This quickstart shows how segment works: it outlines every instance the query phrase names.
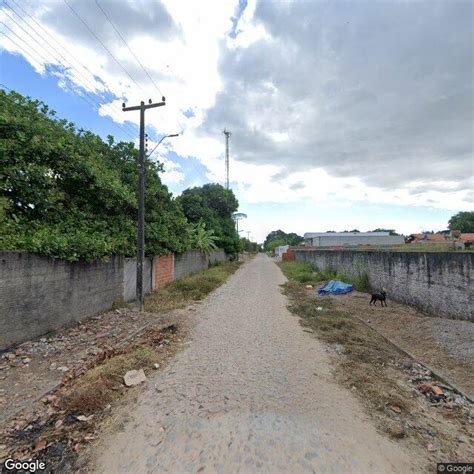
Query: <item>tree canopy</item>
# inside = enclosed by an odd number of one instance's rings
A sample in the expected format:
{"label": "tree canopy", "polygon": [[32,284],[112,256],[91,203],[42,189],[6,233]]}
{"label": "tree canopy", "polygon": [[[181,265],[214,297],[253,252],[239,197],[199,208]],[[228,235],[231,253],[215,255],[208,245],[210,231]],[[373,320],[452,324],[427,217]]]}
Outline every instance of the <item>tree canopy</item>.
{"label": "tree canopy", "polygon": [[264,249],[267,251],[273,250],[275,248],[281,245],[291,245],[293,246],[298,245],[304,242],[304,238],[300,236],[295,233],[286,233],[279,229],[280,230],[273,231],[268,234],[264,242]]}
{"label": "tree canopy", "polygon": [[188,221],[195,224],[203,222],[207,229],[212,229],[216,238],[215,242],[218,247],[223,248],[228,254],[235,254],[239,252],[240,246],[239,238],[235,229],[235,225],[232,215],[238,208],[238,202],[232,190],[229,190],[218,184],[206,184],[202,186],[187,189],[177,198]]}
{"label": "tree canopy", "polygon": [[459,212],[451,217],[448,222],[448,226],[450,230],[458,230],[464,233],[474,233],[474,212],[470,211],[463,211]]}
{"label": "tree canopy", "polygon": [[[76,128],[73,123],[55,118],[55,112],[42,102],[24,97],[17,93],[0,91],[0,248],[7,250],[24,250],[72,260],[90,260],[116,254],[132,256],[136,255],[137,173],[136,160],[138,151],[132,143],[120,142],[116,144],[111,136],[107,142],[91,132]],[[160,180],[161,164],[146,160],[146,254],[152,255],[185,250],[189,246],[191,229],[179,204]]]}

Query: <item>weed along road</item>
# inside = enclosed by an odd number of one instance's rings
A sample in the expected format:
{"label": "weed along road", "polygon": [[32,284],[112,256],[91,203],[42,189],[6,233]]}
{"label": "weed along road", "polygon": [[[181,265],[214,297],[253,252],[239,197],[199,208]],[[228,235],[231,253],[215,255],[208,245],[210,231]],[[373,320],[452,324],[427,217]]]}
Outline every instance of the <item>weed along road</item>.
{"label": "weed along road", "polygon": [[285,280],[279,268],[266,256],[259,255],[239,269],[227,282],[202,303],[191,317],[195,319],[190,342],[184,351],[180,352],[164,370],[149,380],[149,386],[133,404],[120,408],[117,421],[119,428],[104,436],[92,456],[94,471],[105,472],[333,472],[380,473],[420,471],[420,466],[401,445],[378,433],[351,393],[334,382],[326,347],[311,334],[303,330],[296,317],[287,310],[287,301],[280,288]]}

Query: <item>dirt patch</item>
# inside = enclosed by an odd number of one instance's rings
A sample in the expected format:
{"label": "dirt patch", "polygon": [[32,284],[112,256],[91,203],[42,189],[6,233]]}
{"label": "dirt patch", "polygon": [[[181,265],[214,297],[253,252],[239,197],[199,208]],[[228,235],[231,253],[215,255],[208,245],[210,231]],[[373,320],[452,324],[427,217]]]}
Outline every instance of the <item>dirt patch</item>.
{"label": "dirt patch", "polygon": [[387,308],[369,306],[370,295],[364,293],[352,292],[347,294],[331,297],[338,310],[348,312],[361,318],[369,325],[394,342],[402,348],[415,356],[417,360],[430,366],[457,385],[474,400],[474,323],[467,321],[452,320],[427,316],[411,307],[389,300]]}
{"label": "dirt patch", "polygon": [[17,413],[27,413],[36,400],[65,381],[98,364],[114,350],[147,325],[166,324],[169,317],[152,313],[140,313],[124,309],[117,309],[93,317],[72,327],[66,328],[38,339],[26,342],[2,354],[0,358],[0,423],[4,423]]}
{"label": "dirt patch", "polygon": [[143,369],[147,375],[159,368],[164,367],[169,359],[173,356],[182,344],[187,332],[187,325],[177,317],[173,324],[157,325],[130,339],[127,344],[104,352],[93,367],[84,367],[63,381],[61,386],[41,399],[31,411],[16,416],[3,427],[0,454],[0,460],[11,456],[15,459],[33,459],[46,462],[47,466],[55,470],[69,469],[73,467],[78,455],[92,442],[98,438],[98,426],[111,410],[114,402],[125,395],[141,389],[125,387],[124,376],[129,370]]}
{"label": "dirt patch", "polygon": [[349,308],[342,310],[332,298],[316,299],[313,289],[306,289],[305,284],[290,281],[284,285],[284,291],[290,299],[289,309],[301,318],[301,324],[308,330],[312,330],[317,337],[328,343],[328,349],[333,356],[336,378],[359,399],[379,430],[413,450],[423,450],[433,463],[454,460],[461,462],[470,462],[474,456],[474,413],[472,405],[465,399],[459,398],[447,387],[445,391],[449,398],[433,399],[428,393],[424,394],[418,389],[423,382],[433,381],[433,376],[414,360],[406,360],[377,333],[352,316]]}

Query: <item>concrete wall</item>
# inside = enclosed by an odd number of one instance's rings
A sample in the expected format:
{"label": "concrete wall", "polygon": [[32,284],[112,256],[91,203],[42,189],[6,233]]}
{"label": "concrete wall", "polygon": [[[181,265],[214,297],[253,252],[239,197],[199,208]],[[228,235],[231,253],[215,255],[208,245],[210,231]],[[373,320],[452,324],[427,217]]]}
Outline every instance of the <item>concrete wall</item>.
{"label": "concrete wall", "polygon": [[[136,258],[127,258],[124,260],[123,283],[123,299],[127,302],[132,301],[136,299]],[[152,291],[153,271],[153,258],[146,258],[144,262],[143,273],[143,285],[144,293],[147,294]]]}
{"label": "concrete wall", "polygon": [[115,257],[108,262],[83,263],[77,262],[72,263],[26,253],[0,252],[0,351],[11,345],[36,337],[73,322],[79,321],[106,310],[116,301],[122,298],[123,258]]}
{"label": "concrete wall", "polygon": [[202,271],[208,268],[210,263],[215,263],[227,261],[227,256],[223,250],[218,250],[211,252],[208,254],[201,252],[198,250],[192,250],[179,254],[175,254],[174,263],[174,278],[178,279],[191,274]]}
{"label": "concrete wall", "polygon": [[224,250],[220,249],[217,249],[217,250],[210,252],[208,255],[209,262],[212,264],[225,262],[229,260],[230,256],[226,254]]}
{"label": "concrete wall", "polygon": [[[136,296],[136,260],[131,258],[113,257],[107,262],[67,262],[62,260],[43,257],[28,253],[0,252],[0,351],[10,346],[42,335],[71,323],[80,321],[111,308],[113,303],[121,300],[134,301]],[[203,256],[195,250],[176,256],[176,264],[177,274],[175,275],[175,254],[144,259],[144,291],[147,293],[178,278],[208,268],[209,262],[226,261],[227,257],[223,250],[219,250]]]}
{"label": "concrete wall", "polygon": [[174,267],[175,278],[178,279],[186,276],[192,273],[198,272],[208,268],[208,259],[206,254],[202,253],[198,250],[192,250],[179,254],[175,254]]}
{"label": "concrete wall", "polygon": [[351,251],[352,250],[340,251],[301,249],[294,249],[295,260],[310,262],[320,269],[332,269],[352,277],[366,274],[373,289],[379,289],[383,286],[387,292],[388,297],[397,301],[412,305],[432,315],[447,318],[474,321],[473,307],[474,303],[474,253],[427,252]]}

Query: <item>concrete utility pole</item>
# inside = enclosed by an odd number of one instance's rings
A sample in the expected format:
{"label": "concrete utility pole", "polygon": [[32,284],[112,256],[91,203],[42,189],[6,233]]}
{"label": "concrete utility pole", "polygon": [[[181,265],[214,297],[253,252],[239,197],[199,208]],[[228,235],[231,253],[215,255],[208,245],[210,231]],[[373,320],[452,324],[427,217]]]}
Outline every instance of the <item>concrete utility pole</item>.
{"label": "concrete utility pole", "polygon": [[231,132],[226,129],[225,128],[223,132],[226,138],[226,152],[225,167],[226,185],[226,189],[229,189],[229,140],[231,133]]}
{"label": "concrete utility pole", "polygon": [[250,242],[250,231],[246,231],[248,235],[248,239]]}
{"label": "concrete utility pole", "polygon": [[165,105],[165,97],[162,97],[162,102],[154,103],[149,98],[149,103],[145,105],[142,100],[139,106],[125,107],[125,103],[121,104],[123,112],[140,110],[140,145],[138,165],[139,176],[138,189],[138,212],[137,235],[137,261],[136,284],[136,295],[141,313],[144,309],[143,274],[143,270],[145,247],[145,204],[144,200],[145,186],[145,111],[148,109],[163,106]]}

